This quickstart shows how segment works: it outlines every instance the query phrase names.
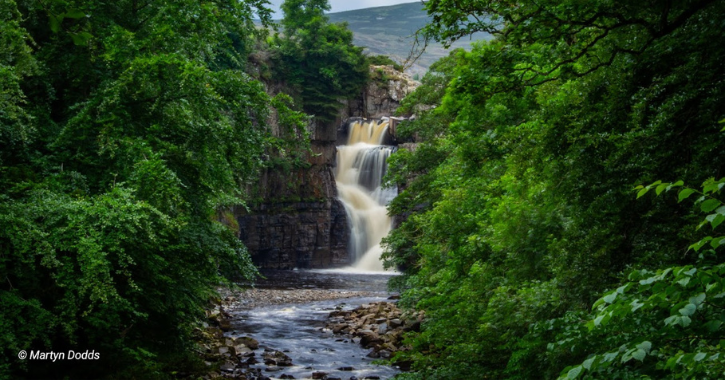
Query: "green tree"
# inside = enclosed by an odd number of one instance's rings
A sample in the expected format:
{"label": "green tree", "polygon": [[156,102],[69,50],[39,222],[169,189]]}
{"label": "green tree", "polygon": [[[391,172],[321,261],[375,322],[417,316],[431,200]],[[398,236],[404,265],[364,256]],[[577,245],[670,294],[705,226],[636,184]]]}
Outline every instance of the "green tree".
{"label": "green tree", "polygon": [[[650,204],[632,199],[631,188],[658,178],[680,177],[687,183],[703,183],[709,176],[721,176],[724,160],[718,123],[725,115],[719,105],[725,97],[725,49],[716,43],[725,8],[720,1],[693,1],[649,3],[556,1],[430,1],[425,4],[433,20],[424,33],[447,43],[477,30],[495,34],[493,42],[476,44],[470,52],[457,53],[455,63],[438,77],[445,83],[442,97],[428,85],[405,108],[433,122],[429,126],[411,123],[424,139],[415,152],[404,152],[391,159],[390,179],[405,185],[399,199],[392,203],[393,212],[412,213],[399,229],[391,233],[385,255],[392,264],[407,264],[403,303],[424,310],[427,318],[420,333],[408,337],[412,350],[400,358],[413,361],[418,372],[401,376],[412,378],[472,378],[477,377],[525,379],[558,377],[563,367],[581,364],[588,354],[616,347],[590,336],[574,349],[565,342],[587,328],[578,321],[588,318],[589,307],[605,290],[617,288],[631,268],[650,271],[696,264],[696,258],[681,251],[700,236],[692,226],[693,212],[672,200]],[[561,349],[549,351],[548,346],[563,341]]]}
{"label": "green tree", "polygon": [[[254,277],[256,271],[235,232],[218,221],[218,213],[243,204],[244,190],[263,164],[263,153],[272,139],[267,124],[274,105],[283,117],[282,124],[304,137],[302,115],[289,109],[289,99],[283,95],[271,100],[262,84],[247,75],[247,54],[260,34],[251,18],[255,13],[270,21],[264,1],[124,1],[108,3],[81,1],[0,1],[1,9],[0,85],[3,91],[0,101],[0,279],[0,341],[4,350],[0,363],[0,377],[39,378],[163,377],[182,363],[190,367],[192,333],[216,287],[230,276]],[[28,364],[14,359],[20,350],[66,350],[99,352],[101,361]]]}
{"label": "green tree", "polygon": [[281,7],[285,15],[282,21],[284,35],[275,37],[275,42],[278,47],[278,59],[276,67],[280,76],[295,90],[305,112],[325,122],[334,120],[341,106],[340,100],[357,96],[368,79],[368,67],[361,48],[352,45],[353,34],[345,24],[330,24],[323,11],[330,9],[327,1],[313,0],[286,0]]}

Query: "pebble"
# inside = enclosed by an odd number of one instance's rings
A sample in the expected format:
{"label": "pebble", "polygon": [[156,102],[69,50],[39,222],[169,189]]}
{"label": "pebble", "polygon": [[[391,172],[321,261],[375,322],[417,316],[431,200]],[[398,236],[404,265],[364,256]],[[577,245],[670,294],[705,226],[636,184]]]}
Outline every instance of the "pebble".
{"label": "pebble", "polygon": [[258,289],[254,288],[237,291],[233,291],[227,288],[219,288],[218,290],[224,297],[225,303],[228,307],[236,309],[251,309],[263,306],[283,304],[305,303],[310,302],[328,300],[361,297],[367,297],[377,295],[373,292],[357,291],[346,291],[322,289]]}

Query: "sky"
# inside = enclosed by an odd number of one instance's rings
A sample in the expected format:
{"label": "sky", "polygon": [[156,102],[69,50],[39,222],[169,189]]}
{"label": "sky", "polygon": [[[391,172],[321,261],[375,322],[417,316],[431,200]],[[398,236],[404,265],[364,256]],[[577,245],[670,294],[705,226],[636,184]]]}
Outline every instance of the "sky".
{"label": "sky", "polygon": [[[330,12],[338,12],[357,9],[392,5],[404,3],[419,2],[421,0],[346,0],[329,0],[331,7]],[[279,10],[279,6],[284,0],[270,0],[272,9],[277,12],[274,17],[275,18],[283,17]]]}

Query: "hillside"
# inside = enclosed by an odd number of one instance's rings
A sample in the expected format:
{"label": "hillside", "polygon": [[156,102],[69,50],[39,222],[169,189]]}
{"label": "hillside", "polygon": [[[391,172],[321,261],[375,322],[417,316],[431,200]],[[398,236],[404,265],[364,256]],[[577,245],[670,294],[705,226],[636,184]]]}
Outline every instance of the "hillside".
{"label": "hillside", "polygon": [[[347,22],[354,33],[354,44],[366,47],[368,52],[372,54],[383,54],[388,55],[401,63],[408,57],[414,40],[413,36],[416,31],[426,25],[430,18],[423,9],[423,5],[419,1],[410,3],[348,11],[328,14],[331,22]],[[423,72],[436,60],[448,54],[447,50],[440,44],[431,44],[410,71],[414,73]],[[477,40],[491,38],[486,34],[480,33],[473,36],[471,40],[462,40],[455,43],[451,48],[463,47],[467,48],[473,40]]]}

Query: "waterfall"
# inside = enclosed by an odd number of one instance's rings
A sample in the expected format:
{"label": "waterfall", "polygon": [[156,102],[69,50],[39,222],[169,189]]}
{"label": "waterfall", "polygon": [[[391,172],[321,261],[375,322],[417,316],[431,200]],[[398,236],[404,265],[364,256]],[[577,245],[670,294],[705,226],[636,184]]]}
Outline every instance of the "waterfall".
{"label": "waterfall", "polygon": [[386,205],[397,195],[397,188],[382,188],[382,182],[387,166],[387,159],[396,147],[381,145],[389,127],[389,120],[356,121],[350,124],[347,145],[337,146],[337,168],[335,176],[339,197],[345,208],[350,226],[350,239],[348,248],[354,260],[353,269],[372,271],[383,271],[383,266],[380,257],[382,250],[380,245],[381,239],[387,235],[391,228],[391,221],[387,213]]}

